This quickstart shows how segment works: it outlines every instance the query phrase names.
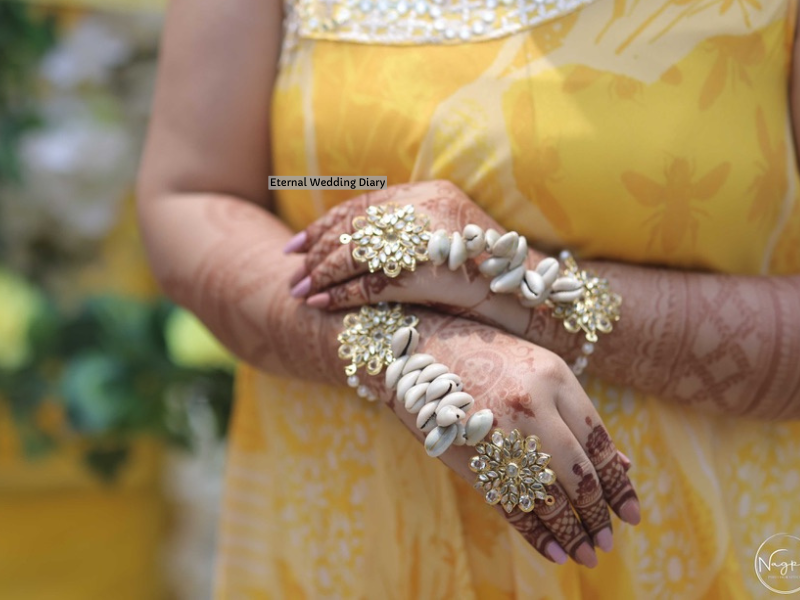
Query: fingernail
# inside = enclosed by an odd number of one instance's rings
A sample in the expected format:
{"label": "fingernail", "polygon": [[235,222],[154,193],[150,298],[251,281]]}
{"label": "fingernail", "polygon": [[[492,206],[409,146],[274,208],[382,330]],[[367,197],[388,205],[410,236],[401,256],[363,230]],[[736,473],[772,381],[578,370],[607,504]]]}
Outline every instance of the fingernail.
{"label": "fingernail", "polygon": [[620,457],[623,463],[623,465],[626,471],[630,468],[632,463],[631,462],[628,456],[626,455],[622,452],[618,450],[617,449],[618,454]]}
{"label": "fingernail", "polygon": [[594,539],[595,544],[604,552],[607,553],[611,552],[613,548],[613,535],[611,529],[607,527],[598,532],[595,536]]}
{"label": "fingernail", "polygon": [[296,270],[291,276],[289,282],[290,286],[294,287],[298,283],[305,277],[308,275],[305,266],[302,266]]}
{"label": "fingernail", "polygon": [[325,308],[330,304],[331,298],[328,293],[321,293],[313,295],[306,300],[306,304],[311,307],[320,309]]}
{"label": "fingernail", "polygon": [[588,542],[584,542],[575,552],[575,559],[581,564],[589,568],[597,567],[598,561],[596,553]]}
{"label": "fingernail", "polygon": [[557,564],[562,565],[566,563],[568,556],[561,546],[556,542],[551,542],[546,546],[545,551],[550,558]]}
{"label": "fingernail", "polygon": [[286,245],[283,250],[284,254],[289,254],[295,252],[304,246],[307,239],[307,234],[305,231],[301,231],[292,237]]}
{"label": "fingernail", "polygon": [[633,498],[626,501],[621,507],[619,511],[619,514],[622,520],[632,525],[637,525],[640,521],[641,517],[640,512],[640,507],[638,501]]}
{"label": "fingernail", "polygon": [[295,298],[300,298],[306,296],[309,292],[311,288],[311,280],[310,276],[307,276],[294,286],[291,290],[290,295]]}

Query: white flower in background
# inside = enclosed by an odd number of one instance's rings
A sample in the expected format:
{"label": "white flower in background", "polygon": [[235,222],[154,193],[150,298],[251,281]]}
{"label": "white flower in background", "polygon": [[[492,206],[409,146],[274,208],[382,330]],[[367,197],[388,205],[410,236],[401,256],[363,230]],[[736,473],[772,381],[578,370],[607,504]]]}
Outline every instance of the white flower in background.
{"label": "white flower in background", "polygon": [[58,238],[82,238],[99,239],[112,227],[116,220],[120,203],[130,189],[135,171],[135,159],[129,133],[120,125],[79,118],[55,124],[28,134],[19,145],[25,185],[24,196],[59,224]]}
{"label": "white flower in background", "polygon": [[132,53],[132,47],[126,38],[110,27],[99,17],[90,16],[82,20],[70,31],[65,34],[56,46],[43,60],[41,66],[41,75],[56,88],[69,89],[85,83],[94,83],[101,84],[106,82],[112,69],[128,61]]}

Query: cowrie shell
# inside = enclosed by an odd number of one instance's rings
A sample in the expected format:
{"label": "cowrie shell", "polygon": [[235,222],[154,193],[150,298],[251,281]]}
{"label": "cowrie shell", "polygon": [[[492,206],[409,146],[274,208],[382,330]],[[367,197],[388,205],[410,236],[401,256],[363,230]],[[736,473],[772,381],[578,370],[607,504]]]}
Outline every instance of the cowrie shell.
{"label": "cowrie shell", "polygon": [[438,402],[431,402],[423,406],[417,414],[416,424],[419,429],[426,433],[430,432],[436,425],[436,409],[438,405]]}
{"label": "cowrie shell", "polygon": [[443,264],[447,261],[450,250],[450,241],[447,232],[441,228],[433,233],[428,243],[428,256],[430,260],[434,265],[439,266]]}
{"label": "cowrie shell", "polygon": [[465,412],[469,412],[474,404],[474,398],[469,394],[465,392],[453,392],[441,399],[439,409],[449,405],[455,406]]}
{"label": "cowrie shell", "polygon": [[403,369],[409,357],[407,356],[403,356],[396,359],[387,367],[385,379],[387,388],[391,389],[395,388],[402,374]]}
{"label": "cowrie shell", "polygon": [[444,453],[452,444],[458,431],[458,427],[455,424],[448,427],[436,427],[426,436],[425,443],[425,449],[429,456],[433,457],[437,457]]}
{"label": "cowrie shell", "polygon": [[391,347],[394,358],[400,358],[401,356],[413,354],[419,342],[419,334],[415,328],[407,327],[401,327],[393,334]]}
{"label": "cowrie shell", "polygon": [[467,252],[468,258],[474,258],[478,256],[484,251],[486,242],[483,229],[474,224],[468,224],[463,231],[463,237]]}
{"label": "cowrie shell", "polygon": [[442,407],[441,404],[436,412],[436,421],[438,426],[443,427],[447,427],[459,421],[465,417],[465,412],[453,405],[446,405]]}
{"label": "cowrie shell", "polygon": [[435,360],[433,356],[429,354],[415,354],[411,356],[403,369],[403,375],[414,370],[421,370],[435,362]]}
{"label": "cowrie shell", "polygon": [[492,411],[488,409],[483,409],[470,416],[465,425],[465,432],[466,444],[470,446],[474,446],[484,438],[489,432],[493,424],[494,419]]}
{"label": "cowrie shell", "polygon": [[461,267],[467,260],[467,249],[462,237],[458,232],[454,232],[453,235],[450,247],[450,252],[448,262],[448,266],[450,270],[454,271]]}

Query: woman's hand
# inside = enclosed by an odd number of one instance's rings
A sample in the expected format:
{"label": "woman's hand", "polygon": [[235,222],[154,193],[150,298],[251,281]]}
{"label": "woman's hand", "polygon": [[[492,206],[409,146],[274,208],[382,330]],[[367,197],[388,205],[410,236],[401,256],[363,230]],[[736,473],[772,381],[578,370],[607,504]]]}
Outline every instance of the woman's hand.
{"label": "woman's hand", "polygon": [[[419,309],[413,311],[421,318],[419,352],[430,354],[462,378],[465,391],[474,396],[476,403],[474,410],[489,408],[494,412],[496,426],[508,433],[518,428],[523,435],[538,434],[544,451],[552,456],[550,466],[557,475],[557,482],[548,489],[557,501],[551,506],[539,505],[528,515],[516,509],[509,515],[497,507],[536,550],[555,562],[564,563],[567,554],[581,564],[592,567],[597,561],[593,545],[610,552],[613,543],[608,507],[612,508],[624,521],[636,525],[639,521],[639,502],[626,472],[629,463],[616,449],[591,402],[564,362],[548,351],[484,325]],[[426,436],[416,426],[416,415],[410,414],[386,388],[382,377],[368,378],[366,384],[381,396],[421,441]],[[472,484],[476,479],[468,467],[470,457],[477,453],[469,446],[451,446],[441,457],[442,461]]]}
{"label": "woman's hand", "polygon": [[[336,207],[297,236],[288,247],[287,252],[305,252],[305,266],[292,277],[295,297],[311,296],[309,304],[318,308],[354,306],[364,303],[366,296],[388,279],[380,271],[372,276],[358,277],[368,273],[367,264],[354,261],[352,254],[353,245],[340,243],[340,234],[353,232],[353,219],[364,215],[368,206],[389,203],[399,206],[414,205],[418,216],[423,214],[430,219],[430,232],[442,229],[450,233],[462,231],[465,225],[472,222],[485,230],[492,229],[504,234],[503,229],[454,185],[445,181],[432,181],[391,187],[384,191],[362,195]],[[449,293],[455,285],[461,308],[470,306],[489,291],[489,281],[481,276],[474,262],[467,262],[465,268],[453,273],[444,266],[435,270],[428,264],[419,265],[416,273],[404,272],[390,283],[403,288],[404,301],[420,304],[438,304],[441,299],[436,292],[446,287]],[[439,284],[432,289],[423,277],[434,270]]]}

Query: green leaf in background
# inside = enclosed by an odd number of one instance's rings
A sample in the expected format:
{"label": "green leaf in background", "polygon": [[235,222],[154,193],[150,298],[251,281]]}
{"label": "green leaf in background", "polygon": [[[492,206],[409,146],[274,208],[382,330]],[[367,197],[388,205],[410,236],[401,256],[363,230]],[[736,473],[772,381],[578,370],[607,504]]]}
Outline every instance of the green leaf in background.
{"label": "green leaf in background", "polygon": [[66,404],[69,422],[76,432],[87,434],[99,434],[121,428],[136,400],[125,372],[125,366],[113,357],[98,353],[87,353],[71,359],[65,367],[62,379],[61,392]]}

